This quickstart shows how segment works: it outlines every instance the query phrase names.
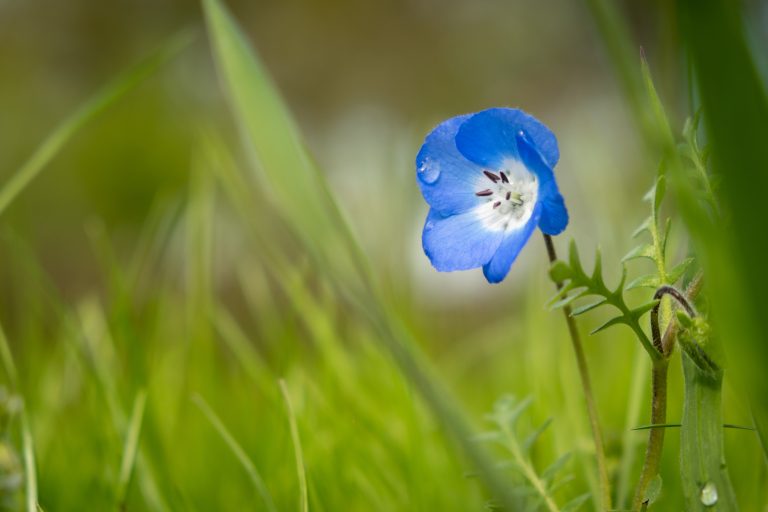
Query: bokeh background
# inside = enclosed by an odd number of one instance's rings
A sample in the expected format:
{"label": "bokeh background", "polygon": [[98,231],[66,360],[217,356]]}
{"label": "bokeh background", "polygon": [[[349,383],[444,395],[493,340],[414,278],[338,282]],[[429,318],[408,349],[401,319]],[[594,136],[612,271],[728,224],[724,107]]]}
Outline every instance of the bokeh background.
{"label": "bokeh background", "polygon": [[[490,500],[468,463],[354,311],[329,288],[269,203],[269,191],[253,192],[245,216],[207,173],[209,146],[220,149],[219,158],[246,173],[251,161],[230,111],[212,55],[200,5],[195,2],[0,0],[0,183],[9,179],[53,128],[111,79],[133,66],[179,30],[192,29],[192,43],[76,133],[0,217],[0,318],[16,362],[35,450],[40,505],[46,510],[267,510],[253,482],[261,480],[280,511],[297,507],[301,496],[288,417],[277,379],[285,378],[302,442],[310,508],[318,510],[481,510]],[[659,156],[647,151],[585,1],[402,1],[292,0],[284,2],[227,2],[230,9],[273,78],[389,298],[392,310],[412,332],[428,363],[480,432],[488,426],[483,416],[504,393],[534,400],[520,427],[525,431],[551,417],[554,422],[536,445],[532,459],[541,469],[565,452],[573,453],[566,469],[575,479],[560,491],[564,501],[594,487],[590,438],[573,357],[560,313],[545,306],[552,294],[542,240],[534,236],[502,285],[488,286],[480,271],[448,274],[434,272],[419,245],[426,208],[416,185],[413,161],[425,134],[444,118],[493,106],[517,106],[538,117],[557,134],[562,156],[556,171],[572,222],[555,243],[563,254],[569,238],[576,239],[589,266],[599,244],[609,282],[618,280],[621,257],[636,244],[629,236],[649,213],[643,196],[653,183]],[[587,351],[619,501],[630,495],[647,434],[629,430],[648,420],[647,362],[630,332],[620,327],[587,338]],[[687,74],[673,8],[661,0],[619,4],[635,43],[642,46],[677,132],[690,114]],[[743,510],[763,510],[767,504],[765,466],[757,438],[750,431],[725,432],[726,453]],[[676,432],[667,433],[660,510],[681,510]],[[124,489],[120,470],[134,404],[143,389],[147,394],[136,465]],[[255,480],[231,452],[194,397],[204,398],[258,470]],[[761,1],[743,5],[753,49],[765,49],[767,10]],[[8,475],[23,475],[17,410],[6,435],[10,452],[3,468]],[[726,381],[725,420],[751,425],[748,402]],[[678,361],[673,363],[669,420],[679,420],[682,388]],[[684,226],[675,220],[670,253],[677,261],[689,251]],[[272,244],[284,258],[290,275],[276,270],[258,244]],[[609,317],[598,312],[581,320],[585,333]],[[22,499],[21,483],[8,491],[11,502]],[[630,275],[642,274],[645,263],[631,263]],[[262,234],[257,244],[245,235],[250,229]],[[636,291],[633,300],[647,299],[648,291]]]}

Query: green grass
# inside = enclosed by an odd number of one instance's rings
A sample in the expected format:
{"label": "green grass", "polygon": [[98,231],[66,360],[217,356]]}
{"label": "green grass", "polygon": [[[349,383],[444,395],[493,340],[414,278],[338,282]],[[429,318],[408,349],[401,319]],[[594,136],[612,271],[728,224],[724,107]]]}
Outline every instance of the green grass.
{"label": "green grass", "polygon": [[[139,234],[127,245],[97,220],[87,224],[83,255],[101,278],[77,295],[61,290],[24,232],[8,221],[2,227],[3,276],[14,307],[1,312],[0,351],[6,385],[25,405],[12,423],[10,441],[23,463],[25,478],[11,493],[23,510],[191,510],[379,510],[481,510],[502,505],[517,511],[531,501],[531,481],[551,511],[596,495],[593,450],[576,368],[559,312],[545,309],[554,290],[547,280],[543,247],[532,239],[527,278],[453,304],[434,304],[414,294],[405,270],[394,281],[392,267],[383,268],[357,237],[357,219],[347,217],[332,188],[306,148],[298,125],[235,19],[218,0],[203,1],[211,63],[241,139],[233,138],[228,123],[199,118],[183,197],[158,197]],[[587,331],[609,317],[600,312],[581,317],[618,508],[627,506],[639,472],[646,435],[631,429],[648,422],[648,365],[630,330],[620,327],[586,338]],[[0,219],[96,114],[106,116],[126,93],[141,96],[139,84],[187,45],[184,35],[95,95],[48,136],[18,170],[7,175],[0,193]],[[627,48],[632,47],[618,16],[600,2],[590,2],[619,69],[634,114],[649,145],[664,156],[676,138],[656,97],[649,103],[642,80],[651,77]],[[759,510],[766,505],[766,467],[753,431],[725,431],[725,450],[742,510]],[[498,428],[485,417],[499,397],[510,393],[533,400],[500,445],[485,442]],[[677,432],[669,430],[662,462],[663,485],[658,510],[681,510]],[[750,405],[739,388],[725,382],[724,421],[751,425]],[[634,245],[628,234],[602,241],[608,286],[617,283],[619,257]],[[669,421],[679,422],[682,402],[679,354],[671,363]],[[555,491],[546,490],[546,468],[567,453],[562,474],[571,476]],[[714,240],[687,217],[689,231],[705,251]],[[670,245],[682,253],[688,240],[677,220]],[[640,197],[625,213],[635,225],[646,215]],[[551,418],[553,422],[527,447],[525,437]],[[601,218],[615,218],[605,203],[592,205]],[[760,341],[745,327],[743,345]],[[635,291],[630,307],[648,299]],[[653,182],[656,168],[648,170],[646,188]],[[581,509],[597,509],[592,498]]]}

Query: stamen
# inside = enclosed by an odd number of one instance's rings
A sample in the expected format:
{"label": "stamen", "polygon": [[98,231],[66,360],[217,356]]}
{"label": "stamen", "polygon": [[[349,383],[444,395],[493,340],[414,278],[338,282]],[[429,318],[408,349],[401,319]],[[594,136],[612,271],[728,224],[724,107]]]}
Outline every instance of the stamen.
{"label": "stamen", "polygon": [[510,200],[511,195],[511,191],[508,191],[506,195],[506,200]]}
{"label": "stamen", "polygon": [[498,182],[500,178],[495,174],[487,170],[484,170],[483,173],[494,183]]}
{"label": "stamen", "polygon": [[493,190],[492,192],[490,189],[486,189],[475,193],[476,196],[480,196],[481,197],[485,196],[489,196],[493,194]]}
{"label": "stamen", "polygon": [[501,205],[501,201],[498,201],[494,203],[493,206],[494,209],[500,206]]}
{"label": "stamen", "polygon": [[504,183],[509,183],[509,181],[506,175],[503,171],[500,172],[501,180]]}

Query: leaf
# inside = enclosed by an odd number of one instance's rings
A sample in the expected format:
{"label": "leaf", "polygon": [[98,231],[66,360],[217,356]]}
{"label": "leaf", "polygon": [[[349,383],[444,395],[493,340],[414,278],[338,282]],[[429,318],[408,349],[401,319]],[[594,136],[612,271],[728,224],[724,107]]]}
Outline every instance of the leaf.
{"label": "leaf", "polygon": [[653,205],[654,211],[654,216],[658,215],[658,213],[666,191],[666,179],[664,175],[660,173],[657,179],[656,183],[654,187]]}
{"label": "leaf", "polygon": [[648,274],[639,277],[635,279],[628,284],[625,289],[629,290],[642,287],[651,288],[655,289],[659,287],[661,283],[659,278],[657,274]]}
{"label": "leaf", "polygon": [[146,401],[146,392],[142,390],[136,396],[124,445],[123,454],[121,463],[116,496],[117,496],[117,509],[125,509],[129,485],[131,481],[131,477],[134,470],[141,432]]}
{"label": "leaf", "polygon": [[580,315],[607,303],[607,299],[603,298],[595,302],[576,308],[571,312],[571,316],[575,317],[576,316]]}
{"label": "leaf", "polygon": [[542,472],[541,475],[542,480],[551,482],[558,473],[565,465],[571,457],[571,453],[567,452],[559,457]]}
{"label": "leaf", "polygon": [[659,300],[654,300],[637,307],[630,310],[630,315],[636,320],[638,320],[646,313],[652,309],[658,304]]}
{"label": "leaf", "polygon": [[202,412],[237,459],[249,477],[255,489],[263,500],[267,508],[271,512],[276,512],[276,507],[268,490],[266,487],[262,478],[256,467],[244,450],[229,431],[221,420],[200,395],[195,395],[191,398],[195,404]]}
{"label": "leaf", "polygon": [[628,325],[627,319],[623,315],[615,317],[596,328],[591,331],[590,334],[593,335],[605,329],[614,325],[624,324]]}
{"label": "leaf", "polygon": [[649,244],[644,244],[638,246],[634,248],[628,253],[623,257],[621,261],[624,262],[639,258],[647,258],[655,261],[655,250],[653,246]]}
{"label": "leaf", "polygon": [[653,220],[650,216],[643,221],[643,223],[632,233],[631,238],[635,238],[644,232],[649,232],[651,227],[653,224]]}
{"label": "leaf", "polygon": [[300,495],[300,512],[308,512],[309,508],[308,501],[308,491],[306,469],[304,462],[304,458],[298,428],[297,419],[286,383],[283,379],[279,379],[279,386],[285,402],[289,424],[289,428],[293,445],[297,472]]}
{"label": "leaf", "polygon": [[694,258],[686,258],[681,262],[670,270],[667,277],[670,284],[676,283],[689,269],[694,262]]}
{"label": "leaf", "polygon": [[574,293],[558,301],[551,305],[551,309],[556,309],[561,308],[566,306],[577,299],[588,294],[588,290],[584,289],[576,293]]}
{"label": "leaf", "polygon": [[561,508],[561,512],[574,512],[580,508],[584,503],[590,499],[591,495],[590,493],[585,493],[573,499]]}
{"label": "leaf", "polygon": [[522,449],[525,454],[529,453],[532,447],[546,430],[552,422],[554,420],[550,417],[535,430],[530,434],[525,439],[522,444]]}
{"label": "leaf", "polygon": [[667,218],[665,224],[664,232],[662,238],[661,246],[661,250],[662,258],[666,255],[666,251],[669,235],[671,230],[672,220],[671,218]]}
{"label": "leaf", "polygon": [[581,264],[576,243],[575,240],[571,239],[569,247],[569,261],[573,276],[579,276],[583,275],[583,268]]}
{"label": "leaf", "polygon": [[604,285],[602,274],[602,258],[600,248],[598,247],[595,254],[595,261],[592,275],[591,279],[597,287],[603,287]]}
{"label": "leaf", "polygon": [[[654,85],[649,66],[644,54],[641,54],[641,73],[646,92],[646,96],[651,108],[655,130],[649,133],[658,139],[654,142],[661,147],[670,147],[674,146],[674,137],[671,130],[665,110]],[[660,174],[661,178],[665,174]]]}

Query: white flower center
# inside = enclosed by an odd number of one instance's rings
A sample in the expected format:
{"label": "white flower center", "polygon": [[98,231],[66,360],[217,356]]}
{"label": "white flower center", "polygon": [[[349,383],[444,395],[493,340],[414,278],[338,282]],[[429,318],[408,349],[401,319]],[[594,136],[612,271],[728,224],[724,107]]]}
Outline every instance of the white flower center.
{"label": "white flower center", "polygon": [[518,160],[509,160],[504,162],[500,169],[492,170],[485,170],[478,180],[476,195],[484,200],[475,210],[477,215],[489,231],[513,231],[519,229],[529,220],[536,202],[538,191],[538,181],[536,175],[532,173]]}

